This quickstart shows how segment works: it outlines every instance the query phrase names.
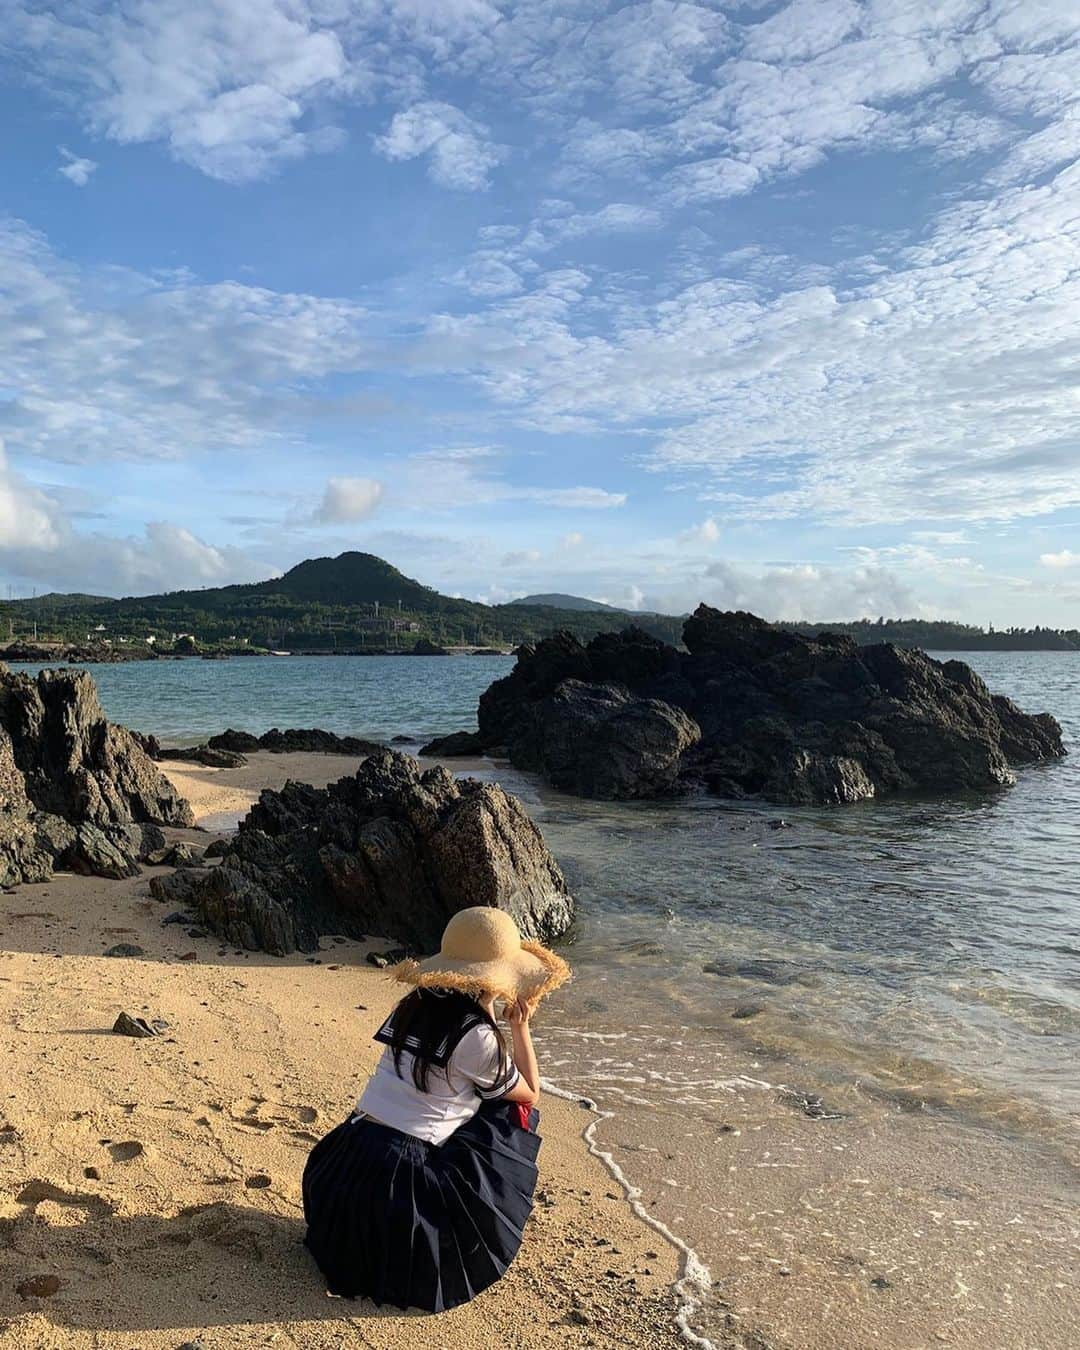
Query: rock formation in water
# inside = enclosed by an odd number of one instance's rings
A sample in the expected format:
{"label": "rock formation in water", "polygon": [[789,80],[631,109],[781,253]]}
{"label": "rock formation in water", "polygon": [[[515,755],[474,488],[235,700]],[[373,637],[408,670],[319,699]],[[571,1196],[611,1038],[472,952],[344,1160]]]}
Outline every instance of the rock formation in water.
{"label": "rock formation in water", "polygon": [[352,756],[364,756],[380,751],[383,747],[378,743],[351,736],[343,736],[321,729],[289,729],[284,731],[274,728],[258,737],[250,733],[231,729],[212,737],[207,742],[208,749],[246,754],[262,750],[278,753],[310,752]]}
{"label": "rock formation in water", "polygon": [[35,677],[12,673],[0,665],[0,885],[45,880],[56,867],[113,878],[136,874],[139,860],[166,842],[156,822],[190,827],[194,822],[191,809],[155,766],[134,734],[105,720],[91,675],[81,671],[45,670]]}
{"label": "rock formation in water", "polygon": [[320,934],[379,935],[419,952],[435,951],[449,916],[469,905],[495,905],[511,913],[525,937],[546,941],[564,932],[572,919],[572,902],[561,873],[537,828],[518,801],[497,786],[456,779],[440,766],[424,771],[413,757],[386,749],[366,759],[355,773],[322,790],[290,781],[281,791],[264,790],[215,868],[153,878],[150,890],[159,899],[194,915],[233,944],[276,954],[317,949]]}
{"label": "rock formation in water", "polygon": [[747,613],[722,613],[702,605],[685,623],[683,652],[635,628],[598,635],[585,646],[565,632],[521,650],[515,670],[489,687],[479,700],[479,730],[468,742],[470,752],[501,749],[518,767],[539,772],[557,787],[586,796],[626,799],[705,789],[726,797],[756,796],[787,803],[844,803],[910,789],[936,792],[1001,788],[1015,781],[1011,767],[1063,756],[1060,726],[1050,715],[1026,715],[1008,699],[991,694],[979,676],[960,661],[937,662],[920,651],[884,645],[860,647],[850,638],[826,634],[813,639],[780,630]]}

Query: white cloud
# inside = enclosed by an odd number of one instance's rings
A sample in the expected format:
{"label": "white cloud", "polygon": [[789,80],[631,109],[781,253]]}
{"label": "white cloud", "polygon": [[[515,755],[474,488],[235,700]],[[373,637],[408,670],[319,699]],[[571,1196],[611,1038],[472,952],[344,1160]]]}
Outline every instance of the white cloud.
{"label": "white cloud", "polygon": [[552,488],[507,488],[507,496],[549,506],[583,510],[607,510],[620,508],[626,504],[627,494],[617,493],[594,487]]}
{"label": "white cloud", "polygon": [[62,146],[58,148],[63,162],[57,172],[77,187],[83,187],[87,185],[92,175],[98,166],[96,161],[76,155]]}
{"label": "white cloud", "polygon": [[439,186],[470,191],[483,189],[489,186],[489,172],[505,158],[505,149],[492,141],[487,128],[450,104],[424,100],[394,115],[386,134],[375,137],[374,144],[376,151],[390,160],[407,160],[428,155],[428,174]]}
{"label": "white cloud", "polygon": [[616,509],[625,505],[628,495],[590,486],[551,488],[516,484],[499,475],[501,455],[493,447],[476,446],[433,450],[413,456],[406,464],[405,488],[401,495],[414,510],[451,510],[492,505],[503,502],[519,501],[552,508],[595,511]]}
{"label": "white cloud", "polygon": [[373,479],[361,477],[336,477],[328,479],[322,500],[313,517],[316,522],[324,524],[339,524],[356,522],[367,518],[374,513],[382,501],[384,490],[382,483]]}
{"label": "white cloud", "polygon": [[1063,569],[1075,567],[1080,567],[1080,554],[1066,548],[1056,553],[1044,553],[1040,555],[1040,562],[1043,566],[1054,569]]}
{"label": "white cloud", "polygon": [[837,277],[782,289],[720,273],[655,300],[648,289],[639,300],[621,284],[565,267],[537,278],[528,293],[503,299],[477,314],[437,316],[418,357],[435,368],[467,372],[526,425],[595,434],[619,431],[653,444],[645,463],[730,515],[763,519],[806,517],[839,524],[939,520],[1005,520],[1080,504],[1075,370],[1080,361],[1080,218],[1076,211],[1080,166],[1075,164],[1042,185],[954,201],[934,220],[920,241],[852,287]]}
{"label": "white cloud", "polygon": [[441,185],[468,190],[482,188],[505,153],[483,125],[453,102],[464,86],[478,107],[494,108],[526,126],[521,140],[540,146],[561,140],[561,174],[570,184],[641,177],[646,166],[669,202],[681,205],[744,194],[778,178],[801,174],[839,151],[922,147],[945,156],[969,154],[1006,140],[1013,149],[1003,173],[1045,172],[1076,151],[1072,113],[1079,85],[1075,14],[1067,0],[903,0],[796,0],[777,6],[718,6],[686,0],[555,0],[546,5],[496,4],[488,0],[396,0],[392,6],[365,0],[103,0],[90,7],[78,0],[12,0],[4,34],[24,76],[37,80],[82,115],[90,131],[122,143],[161,142],[178,158],[217,178],[240,182],[264,176],[283,163],[342,143],[328,117],[342,104],[370,103],[399,108],[375,146],[392,160],[428,155],[430,175]]}
{"label": "white cloud", "polygon": [[807,620],[842,620],[882,614],[909,617],[932,616],[907,581],[886,568],[872,566],[838,570],[804,562],[760,568],[727,560],[710,564],[697,575],[672,585],[641,584],[640,603],[632,607],[663,612],[686,612],[702,601],[724,610],[745,609],[768,619]]}
{"label": "white cloud", "polygon": [[88,7],[79,0],[58,0],[47,9],[16,2],[5,16],[5,38],[22,56],[25,72],[52,87],[83,116],[90,131],[122,143],[164,141],[176,158],[224,181],[242,182],[263,176],[281,162],[336,144],[336,133],[308,124],[320,98],[364,89],[364,67],[347,59],[339,35],[320,15],[333,16],[335,7],[305,0],[131,0]]}
{"label": "white cloud", "polygon": [[77,530],[57,497],[35,486],[10,467],[0,441],[0,567],[9,576],[62,589],[121,594],[141,593],[251,581],[274,573],[233,546],[214,546],[200,539],[189,530],[161,520],[147,523],[141,536],[116,537],[97,532]]}
{"label": "white cloud", "polygon": [[0,551],[37,550],[49,550],[58,546],[61,531],[58,521],[59,509],[57,503],[40,490],[27,482],[9,467],[2,439],[0,442]]}
{"label": "white cloud", "polygon": [[452,281],[475,295],[483,297],[500,297],[517,293],[524,289],[524,284],[518,272],[506,262],[495,256],[480,254],[453,275]]}
{"label": "white cloud", "polygon": [[252,445],[268,437],[324,376],[364,365],[363,311],[352,302],[277,292],[229,281],[205,286],[189,276],[152,277],[118,269],[82,273],[54,255],[43,238],[18,222],[0,222],[0,391],[0,430],[11,448],[65,461],[118,457],[175,458],[206,450]]}
{"label": "white cloud", "polygon": [[504,567],[518,567],[539,562],[543,556],[540,550],[534,549],[510,551],[503,555],[500,565]]}
{"label": "white cloud", "polygon": [[714,517],[710,516],[697,525],[682,532],[679,536],[679,543],[697,546],[711,546],[717,543],[721,536],[721,530]]}
{"label": "white cloud", "polygon": [[564,549],[577,549],[581,547],[585,541],[585,537],[581,532],[575,531],[571,531],[564,535],[560,541],[560,546]]}

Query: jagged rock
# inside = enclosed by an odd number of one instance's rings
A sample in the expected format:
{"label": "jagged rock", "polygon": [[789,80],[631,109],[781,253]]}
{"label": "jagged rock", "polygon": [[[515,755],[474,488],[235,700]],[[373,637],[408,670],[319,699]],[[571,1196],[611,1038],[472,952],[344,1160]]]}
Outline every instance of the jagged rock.
{"label": "jagged rock", "polygon": [[155,845],[149,822],[192,825],[192,811],[148,757],[142,738],[105,720],[92,678],[85,671],[43,671],[35,677],[12,673],[0,665],[0,885],[45,880],[56,866],[113,877],[134,875],[138,859]]}
{"label": "jagged rock", "polygon": [[433,739],[423,746],[418,753],[422,756],[443,758],[452,757],[466,757],[481,754],[483,749],[478,733],[461,731]]}
{"label": "jagged rock", "polygon": [[417,640],[412,649],[412,655],[444,656],[448,656],[449,652],[446,648],[432,642],[428,639],[422,637]]}
{"label": "jagged rock", "polygon": [[152,866],[170,866],[176,868],[200,868],[205,867],[204,855],[185,841],[159,848],[148,854],[144,860]]}
{"label": "jagged rock", "polygon": [[151,759],[158,760],[161,756],[162,747],[157,737],[151,734],[131,730],[131,734],[136,742]]}
{"label": "jagged rock", "polygon": [[137,858],[132,852],[126,836],[118,831],[111,833],[97,826],[84,823],[77,828],[75,842],[66,852],[60,861],[67,869],[82,875],[94,875],[117,879],[138,875],[140,870]]}
{"label": "jagged rock", "polygon": [[151,1038],[160,1034],[144,1018],[131,1016],[125,1012],[121,1012],[112,1028],[113,1033],[134,1038]]}
{"label": "jagged rock", "polygon": [[479,903],[499,906],[512,914],[524,936],[547,940],[564,932],[572,919],[572,902],[559,869],[522,805],[495,786],[468,780],[457,782],[442,766],[423,771],[415,758],[386,749],[364,760],[357,772],[322,790],[290,781],[280,792],[265,790],[227,846],[219,866],[201,871],[182,871],[150,881],[153,895],[196,915],[205,925],[236,946],[275,953],[317,950],[319,935],[344,934],[358,939],[371,932],[393,939],[414,950],[435,950],[448,917],[461,908]]}
{"label": "jagged rock", "polygon": [[256,752],[261,748],[258,738],[250,733],[229,728],[223,733],[209,738],[207,744],[209,748],[241,753],[249,753]]}
{"label": "jagged rock", "polygon": [[522,726],[510,749],[515,764],[540,771],[555,787],[586,797],[617,799],[661,796],[674,790],[683,754],[700,739],[700,728],[687,714],[658,699],[633,697],[622,685],[590,684],[570,678],[534,706],[531,724]]}
{"label": "jagged rock", "polygon": [[143,949],[139,946],[135,944],[125,943],[118,943],[108,949],[103,953],[105,957],[120,958],[134,958],[143,956],[145,954]]}
{"label": "jagged rock", "polygon": [[242,767],[248,763],[246,756],[241,752],[214,747],[206,744],[182,748],[175,747],[159,748],[158,753],[155,757],[159,760],[178,760],[198,763],[208,767],[223,769]]}
{"label": "jagged rock", "polygon": [[598,635],[585,646],[567,632],[519,650],[516,668],[481,695],[473,753],[503,746],[516,766],[541,772],[556,786],[585,796],[654,796],[703,788],[728,797],[758,796],[789,803],[847,803],[900,791],[993,790],[1015,782],[1012,767],[1063,756],[1060,725],[1048,714],[1026,715],[1009,700],[990,693],[981,679],[960,661],[937,662],[920,652],[884,644],[861,648],[850,638],[827,634],[812,638],[772,628],[751,614],[719,612],[703,605],[684,624],[684,653],[637,629]]}
{"label": "jagged rock", "polygon": [[287,753],[306,752],[363,756],[377,752],[383,748],[377,743],[350,736],[342,736],[320,729],[291,729],[283,731],[275,728],[258,737],[246,732],[231,729],[208,740],[207,749],[244,753],[250,753],[263,750],[275,753]]}
{"label": "jagged rock", "polygon": [[167,860],[167,864],[177,868],[202,868],[206,865],[203,853],[187,842],[179,842],[173,846]]}
{"label": "jagged rock", "polygon": [[211,842],[204,851],[203,855],[205,859],[210,859],[222,857],[227,852],[228,846],[228,841],[224,839],[219,839]]}
{"label": "jagged rock", "polygon": [[320,729],[293,729],[282,731],[275,728],[262,735],[259,739],[261,749],[276,753],[312,752],[317,753],[364,756],[376,753],[384,747],[377,743],[350,736],[342,736]]}

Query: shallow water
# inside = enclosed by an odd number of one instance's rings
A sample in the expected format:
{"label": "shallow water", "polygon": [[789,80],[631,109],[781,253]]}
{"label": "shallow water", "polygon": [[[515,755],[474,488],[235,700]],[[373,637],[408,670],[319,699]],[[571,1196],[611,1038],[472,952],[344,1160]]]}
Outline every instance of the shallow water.
{"label": "shallow water", "polygon": [[[382,739],[401,734],[423,738],[461,727],[474,727],[478,694],[513,667],[514,658],[496,656],[422,657],[241,657],[224,660],[181,659],[89,665],[109,718],[167,741],[191,745],[229,727],[261,734],[275,726],[281,728],[317,727],[336,732]],[[15,664],[11,669],[35,671],[41,666]]]}
{"label": "shallow water", "polygon": [[[1080,653],[975,653],[965,658],[991,685],[1030,711],[1050,711],[1061,720],[1073,755],[1060,763],[1020,772],[1018,786],[991,796],[893,800],[839,809],[735,805],[710,800],[656,804],[593,803],[562,796],[501,763],[482,770],[527,800],[580,902],[571,953],[576,978],[537,1028],[547,1075],[616,1114],[602,1132],[617,1162],[645,1185],[649,1203],[741,1289],[728,1247],[716,1239],[715,1216],[751,1233],[760,1208],[723,1208],[731,1135],[718,1125],[738,1103],[746,1122],[774,1118],[779,1101],[799,1122],[836,1120],[834,1149],[866,1150],[867,1164],[884,1171],[905,1156],[914,1172],[933,1157],[926,1121],[955,1124],[1055,1160],[1080,1154]],[[108,715],[173,740],[198,739],[231,725],[255,731],[301,724],[372,736],[418,736],[474,726],[479,691],[511,667],[508,658],[298,658],[95,667]],[[984,1212],[997,1182],[976,1177],[978,1150],[957,1146],[959,1159],[973,1158],[971,1188]],[[1029,1176],[1007,1195],[1018,1213],[1035,1185]],[[1055,1198],[1043,1197],[1042,1232],[1062,1213]],[[803,1158],[824,1145],[819,1132],[792,1145]],[[769,1326],[783,1325],[784,1308],[762,1311]],[[716,1327],[722,1310],[714,1306],[698,1325]]]}
{"label": "shallow water", "polygon": [[[742,1026],[786,1055],[801,1050],[824,1072],[853,1072],[887,1090],[933,1098],[959,1092],[998,1112],[1013,1098],[1072,1116],[1080,1107],[1080,752],[1059,763],[1021,772],[1017,787],[991,796],[873,802],[841,809],[746,806],[709,800],[642,805],[586,802],[556,794],[504,764],[485,770],[528,800],[581,903],[573,954],[579,975],[566,1008],[588,1014],[589,989],[604,973],[619,979],[619,1016],[665,1025],[672,1017],[704,1027],[720,1017],[730,1035],[732,1010],[762,1008]],[[172,741],[192,742],[231,725],[258,733],[273,726],[316,726],[365,737],[426,736],[474,725],[478,693],[512,666],[512,657],[295,657],[91,666],[109,717]],[[975,653],[966,658],[992,685],[1028,709],[1053,711],[1074,747],[1080,740],[1080,655],[1070,653]]]}

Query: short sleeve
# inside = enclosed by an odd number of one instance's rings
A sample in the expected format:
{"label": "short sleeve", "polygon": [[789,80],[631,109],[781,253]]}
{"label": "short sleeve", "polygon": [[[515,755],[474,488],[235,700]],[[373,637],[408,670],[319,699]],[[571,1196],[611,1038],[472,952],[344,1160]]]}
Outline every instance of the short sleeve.
{"label": "short sleeve", "polygon": [[509,1055],[500,1051],[496,1033],[488,1026],[478,1026],[471,1029],[461,1038],[450,1059],[449,1069],[473,1084],[478,1095],[484,1099],[494,1099],[502,1096],[517,1084],[520,1075]]}

